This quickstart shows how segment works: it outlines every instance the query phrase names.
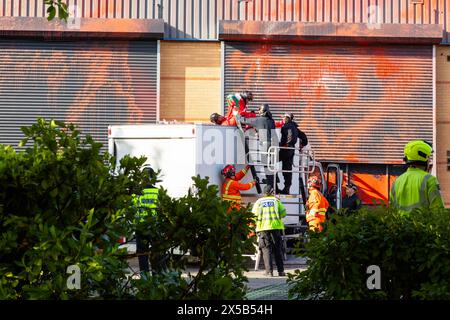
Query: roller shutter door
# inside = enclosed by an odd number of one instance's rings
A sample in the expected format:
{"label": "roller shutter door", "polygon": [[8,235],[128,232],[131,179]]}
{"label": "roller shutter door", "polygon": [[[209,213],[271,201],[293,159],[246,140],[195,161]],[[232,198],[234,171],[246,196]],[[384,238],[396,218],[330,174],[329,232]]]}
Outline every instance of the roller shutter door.
{"label": "roller shutter door", "polygon": [[12,40],[0,40],[0,120],[0,143],[16,146],[23,137],[20,127],[35,123],[37,117],[61,120],[77,124],[84,134],[91,134],[95,140],[104,143],[103,151],[107,149],[107,125],[133,123],[151,123],[156,121],[157,115],[157,43],[153,41],[79,41],[55,42]]}
{"label": "roller shutter door", "polygon": [[403,147],[408,140],[418,138],[432,141],[433,131],[433,86],[432,47],[403,45],[356,46],[298,45],[227,42],[225,46],[225,94],[247,89],[254,93],[255,99],[250,106],[255,109],[260,103],[269,103],[275,117],[279,119],[285,111],[293,112],[297,121],[307,134],[319,160],[358,163],[401,163],[403,156]]}

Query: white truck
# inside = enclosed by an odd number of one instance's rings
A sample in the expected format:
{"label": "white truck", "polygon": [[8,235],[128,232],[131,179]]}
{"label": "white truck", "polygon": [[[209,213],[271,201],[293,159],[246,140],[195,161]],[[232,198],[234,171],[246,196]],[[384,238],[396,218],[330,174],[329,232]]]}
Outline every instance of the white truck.
{"label": "white truck", "polygon": [[[247,130],[246,134],[249,138],[251,163],[247,159],[243,140],[238,128],[229,126],[221,126],[198,123],[199,124],[156,124],[134,125],[117,125],[109,126],[108,135],[108,147],[109,153],[116,156],[118,161],[124,156],[128,154],[132,156],[145,156],[149,165],[155,170],[161,170],[161,183],[172,197],[181,197],[186,195],[193,182],[191,177],[195,176],[208,177],[210,183],[219,186],[219,191],[224,179],[220,173],[225,165],[232,164],[239,170],[248,164],[254,164],[261,182],[268,165],[270,170],[279,176],[281,186],[283,182],[281,171],[281,165],[278,161],[278,146],[273,146],[266,155],[265,159],[270,159],[271,165],[260,161],[262,154],[258,148],[258,142],[254,130]],[[313,151],[304,156],[297,152],[294,161],[293,176],[291,189],[292,195],[279,195],[287,210],[287,215],[284,222],[287,227],[305,227],[303,200],[301,194],[299,181],[301,176],[305,182],[309,173],[314,172],[321,175],[323,182],[329,173],[335,169],[337,190],[336,195],[337,205],[340,206],[342,173],[337,165],[328,165],[328,171],[325,176],[321,164],[314,160]],[[242,192],[243,201],[249,203],[254,202],[260,195],[253,189]],[[242,182],[249,182],[254,179],[249,172]],[[276,129],[276,134],[280,139],[280,130]],[[303,157],[303,167],[299,158]],[[328,184],[324,183],[324,193]]]}

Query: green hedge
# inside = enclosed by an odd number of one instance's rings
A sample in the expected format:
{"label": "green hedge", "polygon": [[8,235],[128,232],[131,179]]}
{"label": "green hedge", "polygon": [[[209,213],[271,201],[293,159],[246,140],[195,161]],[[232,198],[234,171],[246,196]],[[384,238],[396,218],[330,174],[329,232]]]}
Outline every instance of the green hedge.
{"label": "green hedge", "polygon": [[[331,221],[327,221],[325,231],[320,234],[307,234],[310,238],[306,246],[306,252],[300,254],[309,258],[308,269],[303,272],[298,271],[287,279],[290,285],[289,298],[295,299],[450,299],[450,212],[446,210],[431,212],[414,211],[409,217],[403,217],[393,209],[383,207],[371,209],[363,209],[351,215],[335,214]],[[367,281],[375,273],[367,271],[370,265],[379,266],[381,275],[381,289],[368,290]]]}
{"label": "green hedge", "polygon": [[[146,158],[123,157],[117,169],[115,159],[109,155],[100,153],[101,144],[97,143],[90,137],[83,138],[75,126],[40,118],[36,124],[23,130],[26,137],[23,142],[32,141],[33,145],[22,152],[17,152],[10,146],[0,145],[0,299],[242,299],[246,292],[244,272],[246,267],[241,254],[244,247],[249,245],[251,240],[241,241],[249,231],[248,225],[251,215],[249,208],[228,212],[227,204],[220,199],[217,186],[209,185],[207,179],[194,178],[194,190],[184,197],[177,199],[171,198],[164,189],[160,188],[160,199],[156,217],[148,216],[146,228],[153,238],[152,255],[159,256],[167,252],[167,271],[153,274],[143,274],[140,280],[131,279],[128,265],[126,249],[120,248],[118,241],[121,236],[131,239],[136,226],[135,221],[136,208],[132,207],[132,195],[140,193],[144,186],[144,175],[140,169]],[[201,272],[189,278],[181,275],[187,268],[187,260],[170,253],[176,248],[183,254],[191,253],[199,258]],[[67,287],[67,268],[71,265],[77,265],[81,271],[81,288],[73,290]]]}

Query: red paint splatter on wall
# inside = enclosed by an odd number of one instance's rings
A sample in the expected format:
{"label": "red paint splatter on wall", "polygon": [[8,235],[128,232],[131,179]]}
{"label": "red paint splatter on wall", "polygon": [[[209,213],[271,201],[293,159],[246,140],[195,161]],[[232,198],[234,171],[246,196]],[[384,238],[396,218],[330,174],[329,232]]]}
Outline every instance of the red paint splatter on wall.
{"label": "red paint splatter on wall", "polygon": [[[156,47],[155,43],[119,41],[98,42],[94,41],[86,42],[79,41],[49,42],[23,40],[19,42],[4,39],[0,44],[0,119],[0,143],[18,145],[20,135],[20,125],[27,125],[37,117],[42,117],[56,119],[77,124],[83,132],[106,144],[107,138],[107,126],[114,124],[152,122],[156,121],[156,82]],[[18,126],[11,129],[11,117]]]}
{"label": "red paint splatter on wall", "polygon": [[[225,94],[243,88],[253,90],[256,99],[250,106],[256,106],[261,103],[269,103],[276,118],[286,111],[293,112],[301,126],[308,135],[318,158],[324,161],[367,163],[402,163],[402,147],[408,140],[416,138],[430,139],[432,130],[432,46],[425,47],[402,45],[398,46],[316,45],[303,45],[268,43],[229,43],[226,47],[226,65]],[[418,114],[421,116],[421,126],[416,126]]]}

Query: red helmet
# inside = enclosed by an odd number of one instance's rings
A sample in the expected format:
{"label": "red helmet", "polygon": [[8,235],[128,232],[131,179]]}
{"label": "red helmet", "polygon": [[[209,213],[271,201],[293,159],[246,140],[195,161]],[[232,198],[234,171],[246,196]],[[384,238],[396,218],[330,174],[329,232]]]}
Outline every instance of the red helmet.
{"label": "red helmet", "polygon": [[236,168],[232,165],[227,165],[222,169],[221,174],[228,178],[230,178],[236,174]]}
{"label": "red helmet", "polygon": [[309,188],[313,187],[317,188],[320,188],[322,184],[321,179],[315,176],[310,176],[307,182],[308,189]]}

